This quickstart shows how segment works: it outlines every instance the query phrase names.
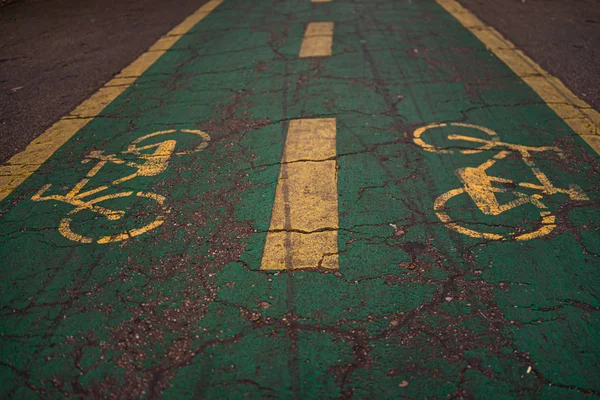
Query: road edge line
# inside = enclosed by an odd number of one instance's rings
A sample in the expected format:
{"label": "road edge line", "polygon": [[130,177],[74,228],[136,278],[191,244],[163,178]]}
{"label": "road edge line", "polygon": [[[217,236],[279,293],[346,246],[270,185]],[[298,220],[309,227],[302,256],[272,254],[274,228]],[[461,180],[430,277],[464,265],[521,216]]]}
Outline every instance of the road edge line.
{"label": "road edge line", "polygon": [[486,24],[470,11],[455,0],[436,0],[436,2],[473,34],[491,51],[538,94],[553,111],[598,154],[600,154],[600,113],[593,108],[564,85],[560,80],[549,73],[542,68],[494,28]]}
{"label": "road edge line", "polygon": [[81,129],[96,117],[111,103],[128,88],[184,35],[222,3],[225,0],[210,0],[159,39],[142,54],[88,98],[81,103],[73,110],[62,117],[39,136],[30,142],[24,150],[14,155],[0,167],[0,202],[8,196],[55,153],[61,147]]}

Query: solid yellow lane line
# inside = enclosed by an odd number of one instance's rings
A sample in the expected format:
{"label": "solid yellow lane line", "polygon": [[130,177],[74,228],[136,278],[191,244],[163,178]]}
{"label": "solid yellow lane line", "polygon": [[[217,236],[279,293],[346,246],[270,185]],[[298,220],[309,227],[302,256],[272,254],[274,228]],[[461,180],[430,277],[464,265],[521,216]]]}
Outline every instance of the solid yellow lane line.
{"label": "solid yellow lane line", "polygon": [[480,40],[490,50],[506,64],[544,100],[547,104],[560,117],[600,155],[600,114],[568,89],[561,81],[544,70],[514,45],[493,28],[484,23],[468,10],[454,0],[436,0],[439,4]]}
{"label": "solid yellow lane line", "polygon": [[81,129],[97,116],[102,110],[129,87],[188,31],[225,0],[210,0],[191,15],[161,38],[145,52],[95,93],[67,115],[62,118],[29,144],[25,150],[17,154],[0,167],[0,200],[5,198],[34,172],[57,150]]}
{"label": "solid yellow lane line", "polygon": [[301,46],[299,58],[313,57],[320,57],[331,56],[332,52],[332,48],[334,24],[333,22],[314,22],[308,24],[304,36]]}
{"label": "solid yellow lane line", "polygon": [[336,160],[336,119],[300,119],[291,121],[288,130],[271,219],[270,229],[267,235],[261,266],[261,270],[276,270],[314,268],[338,269],[338,202]]}
{"label": "solid yellow lane line", "polygon": [[323,3],[330,2],[333,0],[311,0],[312,3]]}

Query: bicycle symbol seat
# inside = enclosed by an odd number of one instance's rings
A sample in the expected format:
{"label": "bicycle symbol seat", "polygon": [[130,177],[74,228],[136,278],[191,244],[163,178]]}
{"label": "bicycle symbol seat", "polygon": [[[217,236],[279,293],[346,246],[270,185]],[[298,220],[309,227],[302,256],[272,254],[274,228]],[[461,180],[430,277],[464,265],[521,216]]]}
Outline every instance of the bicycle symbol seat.
{"label": "bicycle symbol seat", "polygon": [[[189,133],[201,138],[202,142],[190,150],[175,152],[177,141],[169,137],[176,133],[175,129],[153,132],[136,139],[120,155],[114,154],[106,154],[102,151],[92,151],[83,159],[82,163],[96,162],[87,174],[65,195],[43,195],[51,188],[52,184],[45,185],[32,197],[32,201],[43,201],[54,200],[75,206],[61,221],[58,230],[65,238],[82,243],[90,243],[95,242],[101,244],[122,241],[150,231],[163,224],[168,210],[164,207],[165,197],[156,193],[141,191],[135,192],[135,196],[144,199],[149,199],[158,204],[161,210],[157,216],[143,226],[121,232],[94,238],[75,232],[72,228],[73,216],[83,211],[87,210],[104,217],[110,221],[122,220],[126,211],[104,207],[98,204],[106,201],[133,196],[135,191],[124,191],[116,193],[106,194],[109,189],[128,181],[141,177],[149,177],[158,175],[166,170],[170,159],[174,156],[180,156],[198,152],[205,148],[210,140],[210,136],[203,131],[197,130],[181,129],[180,132]],[[110,183],[88,190],[84,190],[87,184],[109,163],[133,168],[134,172],[114,180]],[[163,136],[166,140],[145,145],[140,143]],[[126,161],[133,156],[136,161]]]}
{"label": "bicycle symbol seat", "polygon": [[[471,237],[495,240],[527,240],[547,235],[556,228],[556,219],[542,201],[543,197],[560,193],[568,195],[571,200],[584,201],[589,199],[578,186],[572,185],[567,189],[556,188],[547,176],[535,165],[532,154],[542,152],[555,152],[561,159],[563,155],[559,148],[552,146],[533,147],[502,142],[494,131],[484,127],[463,123],[443,123],[441,124],[431,124],[417,129],[414,133],[414,142],[426,151],[442,154],[452,154],[456,151],[465,155],[475,154],[492,150],[499,151],[489,159],[476,167],[458,168],[455,172],[462,184],[460,188],[453,189],[439,196],[434,202],[434,209],[437,216],[447,228]],[[541,220],[538,228],[526,233],[511,232],[507,234],[477,231],[460,224],[452,219],[446,210],[448,201],[462,194],[467,194],[484,215],[496,216],[520,206],[530,204],[538,209]],[[498,162],[506,158],[511,154],[516,154],[530,168],[538,183],[523,182],[517,183],[509,179],[489,175],[488,170]],[[448,141],[454,141],[459,145],[469,145],[475,147],[458,149],[438,147],[428,143],[423,139],[423,135],[430,130],[444,127],[454,127],[464,131],[472,129],[485,133],[484,138],[455,133],[447,135]],[[512,194],[513,199],[502,204],[497,198],[500,193]],[[536,194],[527,194],[514,189],[519,187],[533,189]]]}

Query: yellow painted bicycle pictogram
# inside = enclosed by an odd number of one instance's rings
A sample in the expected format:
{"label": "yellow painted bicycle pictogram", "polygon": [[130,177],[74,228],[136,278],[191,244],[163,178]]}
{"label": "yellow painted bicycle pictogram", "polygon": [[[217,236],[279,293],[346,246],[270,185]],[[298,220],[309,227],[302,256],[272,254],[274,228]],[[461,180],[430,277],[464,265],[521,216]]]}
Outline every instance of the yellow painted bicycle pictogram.
{"label": "yellow painted bicycle pictogram", "polygon": [[[556,218],[542,201],[544,197],[560,193],[568,195],[571,200],[584,201],[589,199],[577,185],[570,185],[568,189],[557,188],[550,180],[535,164],[533,154],[543,152],[553,152],[562,158],[563,154],[559,148],[552,146],[534,147],[502,142],[496,132],[484,127],[462,123],[429,124],[414,131],[414,142],[426,151],[447,154],[459,153],[465,155],[477,154],[486,151],[498,151],[491,158],[476,167],[458,168],[455,172],[462,184],[460,188],[453,189],[439,196],[434,202],[434,209],[437,216],[448,228],[471,237],[498,240],[514,239],[522,241],[537,238],[548,234],[556,228]],[[507,211],[526,204],[531,204],[539,210],[540,222],[539,227],[529,232],[518,234],[514,232],[504,235],[498,233],[477,231],[469,228],[452,219],[446,209],[448,200],[466,193],[484,215],[497,216]],[[516,155],[529,167],[538,182],[523,182],[517,183],[512,180],[487,174],[490,168],[511,155]],[[423,138],[425,133],[434,129],[444,127],[456,128],[459,133],[448,134],[445,138],[456,144],[456,149],[438,147],[428,143]],[[502,203],[498,200],[498,194],[511,195],[512,200]],[[519,187],[535,190],[535,194],[527,194],[515,189]],[[468,130],[478,131],[484,138],[468,135]]]}
{"label": "yellow painted bicycle pictogram", "polygon": [[[66,195],[43,195],[51,188],[52,184],[45,185],[32,197],[32,201],[44,201],[53,200],[69,204],[76,207],[60,220],[59,231],[65,238],[78,242],[105,244],[125,240],[143,234],[160,226],[165,220],[165,214],[169,211],[164,207],[165,197],[157,193],[129,190],[110,194],[106,192],[111,188],[140,177],[150,177],[158,175],[166,170],[170,159],[174,156],[180,156],[197,152],[205,148],[210,140],[210,136],[203,131],[184,129],[178,131],[174,129],[155,132],[138,138],[131,143],[126,150],[118,154],[106,154],[102,151],[93,151],[83,159],[82,163],[96,162],[83,179],[78,182]],[[92,238],[76,232],[72,228],[73,216],[83,211],[87,210],[104,217],[111,221],[121,220],[125,215],[125,211],[108,208],[98,205],[106,201],[128,197],[133,196],[145,199],[149,199],[158,204],[160,210],[154,219],[140,227],[128,229],[123,232]],[[113,181],[109,184],[85,190],[86,185],[107,165],[111,163],[132,168],[136,171]],[[176,152],[177,141],[172,138],[176,132],[189,133],[201,138],[202,142],[189,150]],[[166,138],[158,142],[154,138]],[[151,144],[143,145],[144,141]],[[132,157],[135,161],[129,161]]]}

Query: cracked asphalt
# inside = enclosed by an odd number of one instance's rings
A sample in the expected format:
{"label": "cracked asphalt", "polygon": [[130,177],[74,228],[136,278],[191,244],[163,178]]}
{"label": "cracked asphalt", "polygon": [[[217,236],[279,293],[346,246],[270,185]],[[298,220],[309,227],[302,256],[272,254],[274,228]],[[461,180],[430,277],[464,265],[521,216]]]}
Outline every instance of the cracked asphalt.
{"label": "cracked asphalt", "polygon": [[161,36],[203,4],[202,0],[178,0],[177,7],[169,7],[157,0],[130,0],[101,2],[90,0],[16,0],[0,8],[0,131],[0,162],[4,162],[20,151],[61,117],[68,113],[143,52]]}
{"label": "cracked asphalt", "polygon": [[[599,291],[600,271],[599,155],[549,105],[436,1],[336,0],[326,3],[225,0],[186,33],[94,119],[81,114],[70,118],[90,120],[0,204],[0,294],[0,397],[5,398],[483,398],[584,399],[600,397]],[[298,57],[310,22],[334,22],[331,56]],[[270,235],[285,235],[284,247],[271,250],[286,260],[279,269],[264,267]],[[289,154],[294,134],[302,135],[307,152],[300,157]],[[295,133],[290,128],[300,120],[322,127]],[[326,250],[319,237],[334,237],[338,251]],[[332,146],[336,156],[319,157],[325,145]],[[310,230],[293,217],[299,213],[312,223]],[[338,218],[320,215],[335,205]],[[283,230],[276,223],[279,208],[285,221]],[[315,140],[335,134],[334,143]]]}

